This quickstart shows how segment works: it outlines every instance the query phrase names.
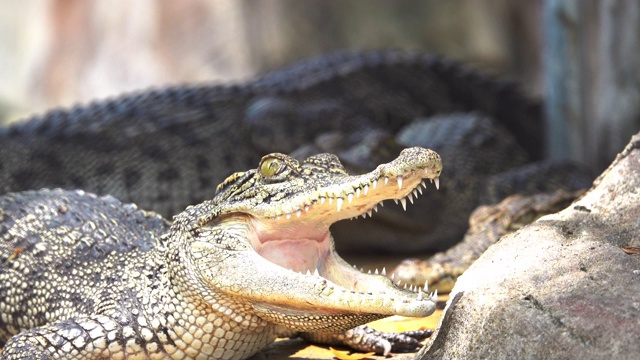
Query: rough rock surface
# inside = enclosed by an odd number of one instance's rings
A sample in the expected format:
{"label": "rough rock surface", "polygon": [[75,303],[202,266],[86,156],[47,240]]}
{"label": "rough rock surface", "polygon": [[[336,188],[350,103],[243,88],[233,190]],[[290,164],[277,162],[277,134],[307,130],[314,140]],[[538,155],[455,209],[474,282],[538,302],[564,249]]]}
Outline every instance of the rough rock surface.
{"label": "rough rock surface", "polygon": [[431,347],[422,351],[417,358],[424,359],[630,359],[640,357],[640,255],[632,253],[640,247],[640,134],[637,134],[609,168],[595,182],[593,188],[580,199],[563,211],[545,217],[515,233],[504,237],[489,249],[459,279],[452,292],[446,313]]}

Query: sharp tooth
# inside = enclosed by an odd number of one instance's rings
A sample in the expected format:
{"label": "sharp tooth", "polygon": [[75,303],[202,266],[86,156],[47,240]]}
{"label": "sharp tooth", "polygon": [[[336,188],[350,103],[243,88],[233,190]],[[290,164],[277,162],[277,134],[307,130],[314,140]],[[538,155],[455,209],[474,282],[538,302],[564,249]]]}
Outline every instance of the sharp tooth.
{"label": "sharp tooth", "polygon": [[375,271],[375,275],[379,275],[378,269],[376,267]]}
{"label": "sharp tooth", "polygon": [[406,211],[406,198],[402,198],[401,200],[400,198],[400,201],[404,210]]}
{"label": "sharp tooth", "polygon": [[329,205],[331,205],[333,201],[333,197],[329,197]]}
{"label": "sharp tooth", "polygon": [[429,179],[431,183],[433,183],[433,179]]}
{"label": "sharp tooth", "polygon": [[436,188],[437,189],[439,189],[439,178],[435,178],[434,181]]}
{"label": "sharp tooth", "polygon": [[389,177],[385,177],[385,185],[387,185],[389,181]]}
{"label": "sharp tooth", "polygon": [[418,190],[414,189],[412,192],[413,196],[416,198],[417,198],[419,194],[418,195]]}
{"label": "sharp tooth", "polygon": [[369,186],[368,184],[364,186],[364,195],[366,196],[368,192]]}
{"label": "sharp tooth", "polygon": [[348,194],[348,203],[351,204],[353,200],[353,193],[349,193],[351,194]]}
{"label": "sharp tooth", "polygon": [[373,188],[374,189],[376,189],[377,185],[377,180],[375,180],[372,182]]}
{"label": "sharp tooth", "polygon": [[291,213],[287,213],[286,216],[287,219],[290,219],[291,217]]}
{"label": "sharp tooth", "polygon": [[306,273],[307,276],[311,276],[311,273],[309,269],[308,269]]}
{"label": "sharp tooth", "polygon": [[359,189],[361,188],[357,188],[356,191],[356,197],[360,197],[361,190]]}
{"label": "sharp tooth", "polygon": [[300,217],[302,213],[302,209],[301,211],[300,209],[296,211],[297,218],[298,217]]}
{"label": "sharp tooth", "polygon": [[393,201],[394,201],[397,206],[398,204],[398,199],[393,199]]}
{"label": "sharp tooth", "polygon": [[376,204],[373,208],[374,211],[378,212],[378,205]]}
{"label": "sharp tooth", "polygon": [[397,178],[398,188],[401,189],[402,189],[403,178],[402,176],[398,176]]}
{"label": "sharp tooth", "polygon": [[337,212],[340,212],[343,202],[343,198],[337,198]]}
{"label": "sharp tooth", "polygon": [[354,269],[357,269],[355,263],[353,266]]}
{"label": "sharp tooth", "polygon": [[398,286],[399,288],[401,281],[401,280],[400,278],[396,284],[396,286]]}
{"label": "sharp tooth", "polygon": [[430,297],[431,301],[435,303],[436,302],[437,302],[438,295],[437,292],[437,288]]}
{"label": "sharp tooth", "polygon": [[321,205],[324,204],[324,203],[326,199],[325,197],[320,197],[320,203]]}
{"label": "sharp tooth", "polygon": [[416,189],[420,194],[421,196],[423,193],[422,187],[418,186]]}
{"label": "sharp tooth", "polygon": [[395,273],[392,273],[390,277],[390,279],[393,283],[395,277]]}
{"label": "sharp tooth", "polygon": [[378,204],[382,207],[384,207],[384,202],[382,201]]}
{"label": "sharp tooth", "polygon": [[276,220],[280,220],[282,217],[282,215],[278,215],[276,218]]}
{"label": "sharp tooth", "polygon": [[367,213],[368,216],[371,217],[372,217],[372,210],[370,209]]}
{"label": "sharp tooth", "polygon": [[386,267],[383,267],[381,274],[381,275],[386,276]]}
{"label": "sharp tooth", "polygon": [[407,197],[409,198],[409,200],[412,204],[414,203],[413,194],[410,193]]}
{"label": "sharp tooth", "polygon": [[319,272],[317,268],[316,268],[314,272],[314,276],[319,277]]}
{"label": "sharp tooth", "polygon": [[405,289],[406,291],[407,286],[406,282],[403,287],[403,289]]}
{"label": "sharp tooth", "polygon": [[428,290],[428,280],[425,280],[424,289],[425,292],[429,291]]}
{"label": "sharp tooth", "polygon": [[360,270],[360,272],[364,272],[363,268],[362,267],[358,270]]}
{"label": "sharp tooth", "polygon": [[306,205],[304,209],[306,211],[304,212],[308,212],[310,208],[310,205]]}
{"label": "sharp tooth", "polygon": [[420,288],[418,291],[418,293],[417,300],[420,301],[423,299],[422,296],[422,292]]}
{"label": "sharp tooth", "polygon": [[371,270],[369,268],[368,274],[371,275]]}

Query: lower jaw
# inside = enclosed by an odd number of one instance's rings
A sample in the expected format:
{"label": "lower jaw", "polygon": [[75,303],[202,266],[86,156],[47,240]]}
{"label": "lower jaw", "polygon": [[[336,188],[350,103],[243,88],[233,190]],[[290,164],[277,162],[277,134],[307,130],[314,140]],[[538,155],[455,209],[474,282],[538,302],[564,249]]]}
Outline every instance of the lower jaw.
{"label": "lower jaw", "polygon": [[318,331],[335,332],[344,331],[366,323],[380,319],[389,316],[369,313],[357,313],[346,311],[325,310],[316,308],[297,308],[294,306],[276,306],[272,304],[259,303],[254,305],[254,309],[265,319],[293,330],[306,332],[309,331]]}

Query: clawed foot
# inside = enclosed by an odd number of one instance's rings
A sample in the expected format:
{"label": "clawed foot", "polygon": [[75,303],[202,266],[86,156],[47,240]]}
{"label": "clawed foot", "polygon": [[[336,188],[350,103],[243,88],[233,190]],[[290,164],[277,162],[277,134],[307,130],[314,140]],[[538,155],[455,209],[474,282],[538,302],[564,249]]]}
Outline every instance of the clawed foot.
{"label": "clawed foot", "polygon": [[422,330],[410,331],[399,333],[392,333],[377,331],[364,325],[351,329],[347,330],[341,333],[308,333],[302,334],[302,337],[310,341],[319,342],[334,345],[344,345],[363,352],[373,352],[387,356],[390,352],[408,352],[415,351],[421,347],[420,341],[427,338],[432,335],[433,330]]}

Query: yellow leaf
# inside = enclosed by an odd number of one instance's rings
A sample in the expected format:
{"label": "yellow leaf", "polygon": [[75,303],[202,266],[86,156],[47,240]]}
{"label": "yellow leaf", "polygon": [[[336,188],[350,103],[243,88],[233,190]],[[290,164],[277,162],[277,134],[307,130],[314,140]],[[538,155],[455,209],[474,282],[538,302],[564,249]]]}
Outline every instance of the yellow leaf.
{"label": "yellow leaf", "polygon": [[357,360],[364,359],[375,354],[374,352],[364,353],[355,353],[351,354],[350,355],[348,351],[343,351],[337,350],[331,347],[330,348],[330,349],[332,353],[337,359],[344,360]]}

